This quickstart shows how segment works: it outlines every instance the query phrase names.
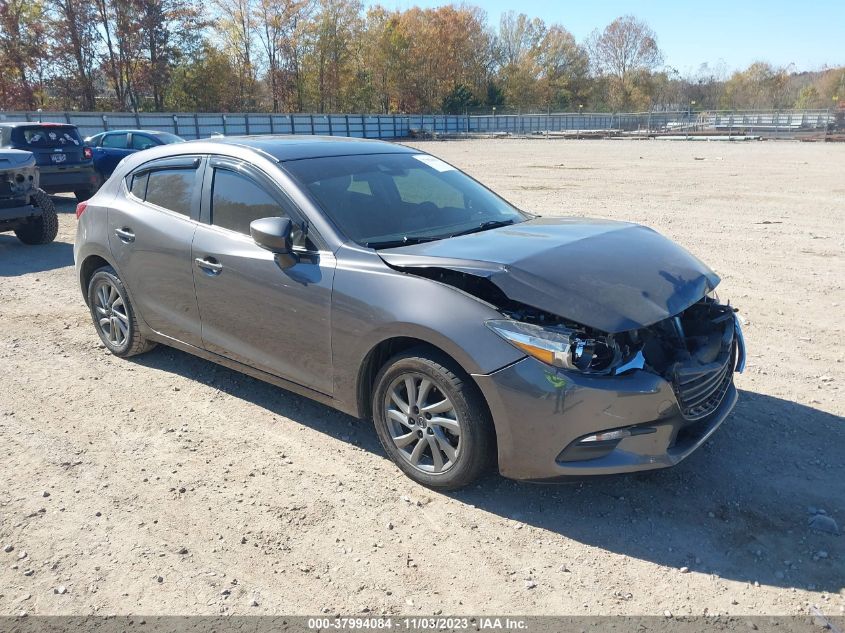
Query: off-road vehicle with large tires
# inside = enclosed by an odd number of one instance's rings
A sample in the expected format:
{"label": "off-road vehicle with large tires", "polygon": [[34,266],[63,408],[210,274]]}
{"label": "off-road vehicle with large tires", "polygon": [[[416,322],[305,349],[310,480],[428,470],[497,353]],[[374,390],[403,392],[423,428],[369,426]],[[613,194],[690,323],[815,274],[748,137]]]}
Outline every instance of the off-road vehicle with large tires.
{"label": "off-road vehicle with large tires", "polygon": [[58,225],[56,210],[50,198],[39,186],[39,173],[35,158],[31,152],[9,149],[0,149],[0,232],[13,231],[20,240],[26,244],[45,244],[53,241],[57,235]]}

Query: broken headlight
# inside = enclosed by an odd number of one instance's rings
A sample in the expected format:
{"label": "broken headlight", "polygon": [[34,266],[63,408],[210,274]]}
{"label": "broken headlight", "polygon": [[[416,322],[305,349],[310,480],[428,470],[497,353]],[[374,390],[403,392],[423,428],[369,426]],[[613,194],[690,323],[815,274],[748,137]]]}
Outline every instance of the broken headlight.
{"label": "broken headlight", "polygon": [[623,356],[611,337],[589,337],[580,332],[562,327],[547,327],[511,320],[490,320],[485,323],[490,329],[521,351],[547,364],[564,369],[592,373],[603,374],[608,373],[620,364]]}

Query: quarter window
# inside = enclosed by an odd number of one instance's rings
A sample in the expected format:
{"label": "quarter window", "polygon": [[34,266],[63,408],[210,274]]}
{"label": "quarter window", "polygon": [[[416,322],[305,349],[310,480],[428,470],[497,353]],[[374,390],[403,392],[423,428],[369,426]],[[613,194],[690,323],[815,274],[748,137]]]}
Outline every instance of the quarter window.
{"label": "quarter window", "polygon": [[173,168],[150,171],[146,188],[145,200],[150,203],[169,210],[188,216],[190,215],[196,178],[196,168]]}
{"label": "quarter window", "polygon": [[144,200],[149,172],[144,172],[144,173],[135,175],[132,177],[130,190],[133,195],[140,200]]}
{"label": "quarter window", "polygon": [[247,235],[250,235],[249,225],[254,220],[266,217],[280,217],[285,215],[280,205],[270,194],[251,179],[226,169],[218,169],[214,171],[212,190],[211,211],[212,224]]}

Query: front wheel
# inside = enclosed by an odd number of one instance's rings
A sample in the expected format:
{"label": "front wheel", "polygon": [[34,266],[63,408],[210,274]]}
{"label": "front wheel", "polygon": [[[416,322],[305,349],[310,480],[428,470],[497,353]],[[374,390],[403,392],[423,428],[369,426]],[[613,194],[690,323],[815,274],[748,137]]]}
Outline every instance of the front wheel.
{"label": "front wheel", "polygon": [[416,482],[432,488],[450,490],[462,487],[472,482],[490,465],[494,450],[493,431],[488,412],[479,392],[468,376],[448,358],[422,347],[392,358],[376,376],[372,407],[376,431],[386,452],[402,471]]}
{"label": "front wheel", "polygon": [[145,339],[139,329],[136,316],[124,285],[113,268],[107,266],[99,269],[92,275],[88,287],[88,304],[98,334],[108,350],[119,357],[128,357],[145,352],[156,345]]}

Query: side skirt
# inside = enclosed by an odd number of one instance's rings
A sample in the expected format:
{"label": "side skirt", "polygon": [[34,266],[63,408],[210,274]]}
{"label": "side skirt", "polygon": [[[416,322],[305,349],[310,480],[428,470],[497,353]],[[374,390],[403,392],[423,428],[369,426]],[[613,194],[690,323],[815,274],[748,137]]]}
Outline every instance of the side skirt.
{"label": "side skirt", "polygon": [[349,406],[331,396],[244,364],[221,355],[187,344],[152,331],[146,326],[144,335],[148,338],[157,342],[215,363],[305,397],[357,418],[357,408]]}

